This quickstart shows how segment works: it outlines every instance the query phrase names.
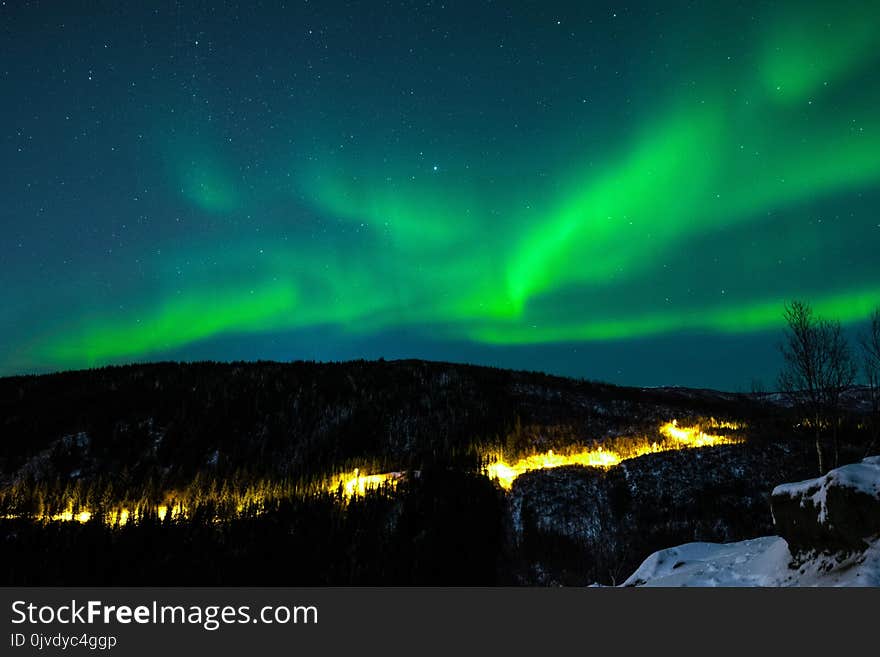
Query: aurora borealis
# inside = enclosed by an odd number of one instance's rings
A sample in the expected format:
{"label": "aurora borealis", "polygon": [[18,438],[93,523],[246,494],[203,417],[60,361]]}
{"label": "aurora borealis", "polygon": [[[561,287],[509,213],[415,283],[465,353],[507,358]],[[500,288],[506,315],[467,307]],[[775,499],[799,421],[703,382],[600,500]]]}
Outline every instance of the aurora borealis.
{"label": "aurora borealis", "polygon": [[533,369],[639,385],[680,384],[746,389],[752,378],[772,379],[784,300],[798,297],[855,328],[880,301],[880,6],[875,2],[718,3],[434,2],[142,3],[7,3],[0,8],[2,195],[0,375],[161,359],[432,358]]}

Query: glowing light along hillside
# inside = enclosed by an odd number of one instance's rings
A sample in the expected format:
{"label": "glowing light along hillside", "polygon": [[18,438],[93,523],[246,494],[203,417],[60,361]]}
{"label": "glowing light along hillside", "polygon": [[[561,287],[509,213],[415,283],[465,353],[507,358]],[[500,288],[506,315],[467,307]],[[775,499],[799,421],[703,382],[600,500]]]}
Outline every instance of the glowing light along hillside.
{"label": "glowing light along hillside", "polygon": [[49,516],[47,519],[55,521],[64,521],[68,522],[73,521],[84,523],[88,522],[92,518],[92,513],[88,511],[79,511],[75,512],[71,506],[66,511]]}
{"label": "glowing light along hillside", "polygon": [[[81,509],[76,509],[71,505],[64,511],[59,513],[42,515],[37,519],[45,521],[52,521],[88,523],[94,515],[92,511]],[[107,513],[105,520],[108,525],[121,527],[127,524],[130,520],[144,514],[124,507],[115,509]],[[173,519],[188,517],[186,509],[180,502],[171,505],[161,504],[150,510],[163,522],[170,512]]]}
{"label": "glowing light along hillside", "polygon": [[[556,453],[552,450],[523,457],[512,463],[505,462],[500,455],[496,455],[485,469],[489,477],[498,481],[503,488],[511,489],[514,479],[528,471],[574,465],[609,468],[617,465],[624,460],[637,457],[649,453],[691,448],[698,448],[743,442],[741,438],[704,432],[700,426],[680,427],[675,419],[662,425],[658,430],[667,440],[661,443],[634,439],[622,441],[618,449],[614,450],[601,447],[563,454]],[[711,429],[739,429],[741,425],[730,422],[717,422],[713,420],[708,424]]]}
{"label": "glowing light along hillside", "polygon": [[[689,448],[698,448],[742,442],[742,438],[705,432],[700,425],[680,427],[676,419],[659,426],[660,442],[643,438],[633,437],[616,439],[610,446],[558,453],[551,450],[522,457],[511,463],[506,462],[500,452],[487,456],[486,475],[500,484],[505,489],[510,489],[515,479],[528,471],[574,465],[608,468],[615,466],[625,460],[645,454]],[[344,501],[363,496],[383,486],[396,487],[408,474],[401,471],[366,474],[357,469],[330,476],[316,485],[314,490],[340,495]],[[186,494],[167,493],[163,503],[143,506],[118,505],[102,515],[106,525],[122,527],[132,521],[148,516],[154,516],[161,520],[183,520],[191,516]],[[220,506],[226,501],[230,516],[216,516],[216,522],[243,515],[246,511],[260,513],[265,512],[268,501],[291,495],[291,491],[264,482],[240,493],[230,500],[223,496],[211,499]],[[96,515],[94,510],[69,503],[64,511],[37,514],[35,519],[42,521],[53,521],[87,523]],[[706,423],[707,429],[740,429],[743,425],[711,419]]]}
{"label": "glowing light along hillside", "polygon": [[492,463],[486,468],[488,476],[492,479],[497,479],[503,488],[510,489],[514,479],[528,471],[555,468],[568,465],[579,465],[597,467],[609,467],[619,464],[622,459],[617,453],[601,449],[589,450],[568,454],[558,454],[551,450],[521,458],[513,463],[509,464],[501,460]]}
{"label": "glowing light along hillside", "polygon": [[341,490],[345,498],[349,499],[356,496],[363,496],[370,490],[378,488],[383,485],[396,485],[406,474],[402,472],[396,472],[373,474],[369,475],[361,473],[357,468],[351,472],[330,479],[324,489],[330,492]]}
{"label": "glowing light along hillside", "polygon": [[[332,476],[317,484],[313,490],[340,495],[347,501],[355,497],[363,497],[369,492],[384,486],[395,487],[406,475],[402,472],[393,472],[373,474],[362,474],[358,468],[351,471]],[[122,527],[131,522],[152,516],[163,522],[167,518],[174,520],[184,520],[192,516],[190,505],[178,497],[176,493],[167,493],[164,504],[127,506],[123,504],[114,507],[101,517],[108,526]],[[264,512],[267,501],[286,496],[275,492],[266,493],[270,486],[257,485],[250,490],[242,493],[232,500],[221,497],[211,498],[216,503],[230,502],[234,510],[230,517],[237,517],[248,511]],[[70,522],[87,523],[96,515],[95,511],[81,506],[75,506],[71,501],[63,511],[39,513],[32,517],[39,521]],[[3,518],[12,519],[22,516],[18,514],[6,514]],[[231,518],[218,515],[214,521],[226,520]]]}

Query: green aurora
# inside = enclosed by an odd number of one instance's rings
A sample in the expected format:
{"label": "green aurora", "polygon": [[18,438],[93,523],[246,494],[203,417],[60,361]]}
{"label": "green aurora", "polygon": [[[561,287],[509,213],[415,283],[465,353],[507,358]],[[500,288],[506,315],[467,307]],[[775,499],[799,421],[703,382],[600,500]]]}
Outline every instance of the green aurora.
{"label": "green aurora", "polygon": [[[10,273],[0,369],[4,374],[186,356],[188,347],[220,336],[250,342],[259,357],[261,336],[319,330],[336,340],[365,339],[404,329],[422,340],[495,347],[618,342],[671,335],[732,336],[779,330],[786,299],[808,298],[822,314],[856,324],[880,304],[880,270],[876,256],[880,235],[880,6],[869,2],[787,3],[770,11],[760,3],[724,17],[672,8],[636,38],[619,36],[627,17],[560,6],[524,10],[509,33],[453,35],[445,52],[433,50],[435,34],[419,22],[427,54],[403,66],[377,46],[349,43],[360,59],[330,54],[314,60],[325,77],[285,76],[284,54],[275,52],[271,69],[236,88],[229,67],[260,66],[260,48],[224,34],[222,24],[200,24],[201,43],[215,33],[214,51],[177,58],[173,85],[160,75],[145,84],[154,96],[148,105],[135,102],[108,118],[130,143],[124,184],[94,182],[71,207],[51,198],[41,219],[56,233],[57,249],[36,247],[36,261],[57,261],[65,242],[83,252],[72,272],[50,265],[48,274],[11,244],[28,239],[16,237],[10,208],[3,263]],[[137,234],[108,261],[102,236],[73,246],[96,220],[102,234],[135,225]],[[300,66],[309,21],[299,18],[287,57]],[[107,133],[97,142],[60,158],[69,167],[115,140]],[[7,197],[17,195],[33,167],[23,167],[3,183]],[[138,52],[127,51],[116,68],[139,67]],[[191,48],[182,36],[164,45],[169,53]],[[513,62],[499,52],[506,41],[518,54]],[[538,52],[541,63],[524,64],[525,54]],[[35,309],[34,298],[53,304],[54,310]],[[340,27],[324,40],[345,42]],[[647,6],[626,25],[645,21]],[[130,196],[150,209],[131,210]],[[584,31],[599,41],[573,41]],[[204,16],[179,18],[186,27]]]}

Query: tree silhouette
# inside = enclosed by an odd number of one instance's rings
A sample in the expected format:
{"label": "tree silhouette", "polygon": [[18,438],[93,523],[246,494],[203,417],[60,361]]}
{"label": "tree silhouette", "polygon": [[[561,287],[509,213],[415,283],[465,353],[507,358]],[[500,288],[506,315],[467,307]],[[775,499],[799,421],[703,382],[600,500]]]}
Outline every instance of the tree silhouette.
{"label": "tree silhouette", "polygon": [[860,341],[862,349],[863,369],[868,387],[871,410],[871,441],[865,453],[871,453],[877,443],[880,432],[880,307],[872,313],[868,329],[861,337]]}
{"label": "tree silhouette", "polygon": [[795,300],[785,306],[784,315],[787,324],[781,349],[784,361],[783,368],[779,376],[779,388],[796,408],[807,418],[814,431],[819,474],[825,474],[826,464],[821,432],[826,425],[832,427],[835,467],[839,462],[839,446],[838,433],[842,396],[853,384],[857,369],[839,321],[819,318],[808,303]]}

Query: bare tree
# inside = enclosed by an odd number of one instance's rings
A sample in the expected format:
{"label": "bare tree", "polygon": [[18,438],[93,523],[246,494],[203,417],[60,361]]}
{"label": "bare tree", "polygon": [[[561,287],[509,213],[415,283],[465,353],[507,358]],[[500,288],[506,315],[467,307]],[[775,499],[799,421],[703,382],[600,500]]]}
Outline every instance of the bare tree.
{"label": "bare tree", "polygon": [[779,376],[779,388],[808,420],[814,431],[815,444],[820,475],[825,473],[826,467],[822,436],[823,427],[830,425],[833,429],[835,465],[839,462],[839,448],[838,431],[843,394],[853,383],[857,370],[848,345],[839,322],[819,318],[807,302],[793,301],[785,306],[784,315],[787,324],[781,349],[784,361],[783,368]]}
{"label": "bare tree", "polygon": [[843,396],[854,384],[858,371],[858,366],[842,329],[840,322],[836,320],[821,320],[820,325],[820,339],[827,353],[826,368],[820,379],[827,419],[832,429],[834,457],[833,465],[836,469],[840,464],[840,455],[839,436],[841,421],[844,410]]}
{"label": "bare tree", "polygon": [[820,475],[824,473],[824,453],[821,440],[821,422],[822,406],[818,372],[822,368],[818,334],[818,321],[809,305],[800,301],[794,301],[784,307],[784,315],[787,325],[781,347],[784,363],[778,379],[779,388],[792,404],[801,410],[802,414],[808,416],[815,432],[815,444]]}
{"label": "bare tree", "polygon": [[863,364],[863,369],[868,389],[871,406],[871,441],[865,453],[871,453],[877,443],[880,432],[880,307],[872,313],[868,329],[861,337],[860,342],[862,350]]}

